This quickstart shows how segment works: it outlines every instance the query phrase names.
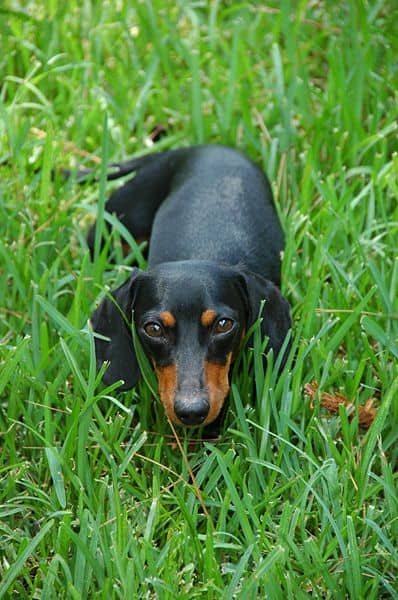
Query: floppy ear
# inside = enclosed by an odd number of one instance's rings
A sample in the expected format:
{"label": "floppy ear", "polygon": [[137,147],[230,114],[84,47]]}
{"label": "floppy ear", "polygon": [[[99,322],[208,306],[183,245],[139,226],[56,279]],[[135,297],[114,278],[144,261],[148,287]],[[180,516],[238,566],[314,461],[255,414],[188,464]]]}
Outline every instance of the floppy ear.
{"label": "floppy ear", "polygon": [[124,380],[123,384],[118,390],[125,391],[135,386],[139,378],[140,373],[133,345],[131,330],[132,311],[136,289],[139,270],[135,269],[129,279],[102,301],[90,319],[94,332],[109,338],[109,341],[95,337],[96,362],[98,371],[102,366],[103,362],[109,362],[109,365],[103,376],[104,383],[110,385],[119,380]]}
{"label": "floppy ear", "polygon": [[[247,327],[249,328],[257,319],[260,316],[262,320],[261,325],[261,329],[263,336],[267,336],[269,340],[266,351],[273,349],[274,356],[277,357],[287,334],[292,325],[289,304],[282,295],[278,287],[270,281],[260,276],[253,273],[244,273],[243,275],[248,314],[248,318]],[[281,368],[284,367],[290,347],[289,343],[281,363]],[[260,307],[263,300],[265,301],[261,315],[259,315]]]}

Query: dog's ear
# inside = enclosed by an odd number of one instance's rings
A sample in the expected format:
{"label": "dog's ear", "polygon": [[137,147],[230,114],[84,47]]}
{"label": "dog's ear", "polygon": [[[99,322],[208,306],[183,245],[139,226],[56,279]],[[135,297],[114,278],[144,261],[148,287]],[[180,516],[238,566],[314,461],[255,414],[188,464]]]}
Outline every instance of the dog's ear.
{"label": "dog's ear", "polygon": [[[258,317],[262,318],[261,325],[262,336],[267,336],[269,340],[266,351],[273,349],[274,356],[277,357],[287,334],[292,325],[289,304],[282,295],[278,287],[270,281],[260,276],[250,272],[242,272],[241,276],[243,280],[243,286],[246,303],[247,317],[247,328],[251,327]],[[285,363],[290,347],[290,343],[285,352],[281,362],[281,369]],[[262,301],[265,301],[261,315],[259,314]]]}
{"label": "dog's ear", "polygon": [[124,380],[123,385],[118,389],[123,392],[135,386],[139,378],[139,367],[135,354],[131,332],[132,322],[132,312],[140,271],[135,269],[129,279],[102,301],[90,319],[94,332],[109,339],[107,340],[95,337],[95,345],[97,369],[99,370],[105,361],[109,363],[103,377],[104,384],[110,385],[119,380]]}

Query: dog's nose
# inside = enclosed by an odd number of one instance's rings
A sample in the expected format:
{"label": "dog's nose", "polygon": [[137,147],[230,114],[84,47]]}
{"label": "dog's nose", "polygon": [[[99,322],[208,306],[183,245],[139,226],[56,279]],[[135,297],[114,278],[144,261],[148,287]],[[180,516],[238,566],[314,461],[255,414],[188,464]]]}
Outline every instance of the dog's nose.
{"label": "dog's nose", "polygon": [[176,399],[174,406],[175,413],[179,420],[185,425],[193,426],[196,425],[200,425],[206,418],[209,412],[209,404],[207,399],[198,399],[190,400]]}

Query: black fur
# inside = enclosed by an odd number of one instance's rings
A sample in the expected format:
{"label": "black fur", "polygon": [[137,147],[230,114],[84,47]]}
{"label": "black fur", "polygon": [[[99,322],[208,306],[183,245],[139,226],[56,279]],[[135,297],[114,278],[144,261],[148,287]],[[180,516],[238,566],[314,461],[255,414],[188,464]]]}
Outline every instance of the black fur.
{"label": "black fur", "polygon": [[[289,306],[280,293],[281,253],[284,246],[284,238],[274,205],[270,186],[264,174],[254,163],[238,151],[223,146],[200,146],[160,153],[132,160],[117,167],[121,175],[133,169],[135,176],[112,194],[106,205],[106,210],[117,215],[133,236],[150,240],[147,273],[135,269],[129,279],[100,304],[91,319],[94,331],[109,338],[109,342],[96,338],[98,368],[105,360],[110,363],[103,380],[109,384],[121,378],[124,382],[122,389],[128,389],[136,384],[139,374],[131,337],[131,321],[133,313],[138,336],[148,356],[158,371],[174,365],[177,373],[174,394],[175,421],[190,425],[207,424],[206,405],[211,409],[213,395],[206,364],[218,378],[216,366],[228,369],[228,360],[236,356],[244,334],[258,317],[261,301],[265,300],[261,330],[269,339],[268,347],[277,355],[291,325]],[[215,315],[215,320],[205,326],[201,321],[204,312],[210,308]],[[165,325],[160,317],[166,312],[171,313],[176,323]],[[88,235],[89,246],[93,252],[95,225]],[[161,335],[153,337],[153,322],[161,328]],[[219,328],[232,326],[230,330],[219,332]],[[222,413],[222,406],[213,421]]]}

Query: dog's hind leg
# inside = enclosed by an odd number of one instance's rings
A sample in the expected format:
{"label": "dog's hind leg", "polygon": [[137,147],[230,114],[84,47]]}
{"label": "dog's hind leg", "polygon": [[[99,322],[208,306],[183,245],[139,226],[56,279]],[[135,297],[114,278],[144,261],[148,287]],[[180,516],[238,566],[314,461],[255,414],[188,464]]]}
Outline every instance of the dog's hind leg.
{"label": "dog's hind leg", "polygon": [[[111,166],[113,170],[107,179],[114,179],[135,170],[135,175],[111,194],[105,206],[107,212],[116,216],[137,241],[150,238],[153,221],[157,210],[168,194],[176,171],[180,166],[186,155],[187,151],[182,149],[147,156]],[[88,233],[87,240],[92,256],[94,251],[95,231],[95,223]]]}

